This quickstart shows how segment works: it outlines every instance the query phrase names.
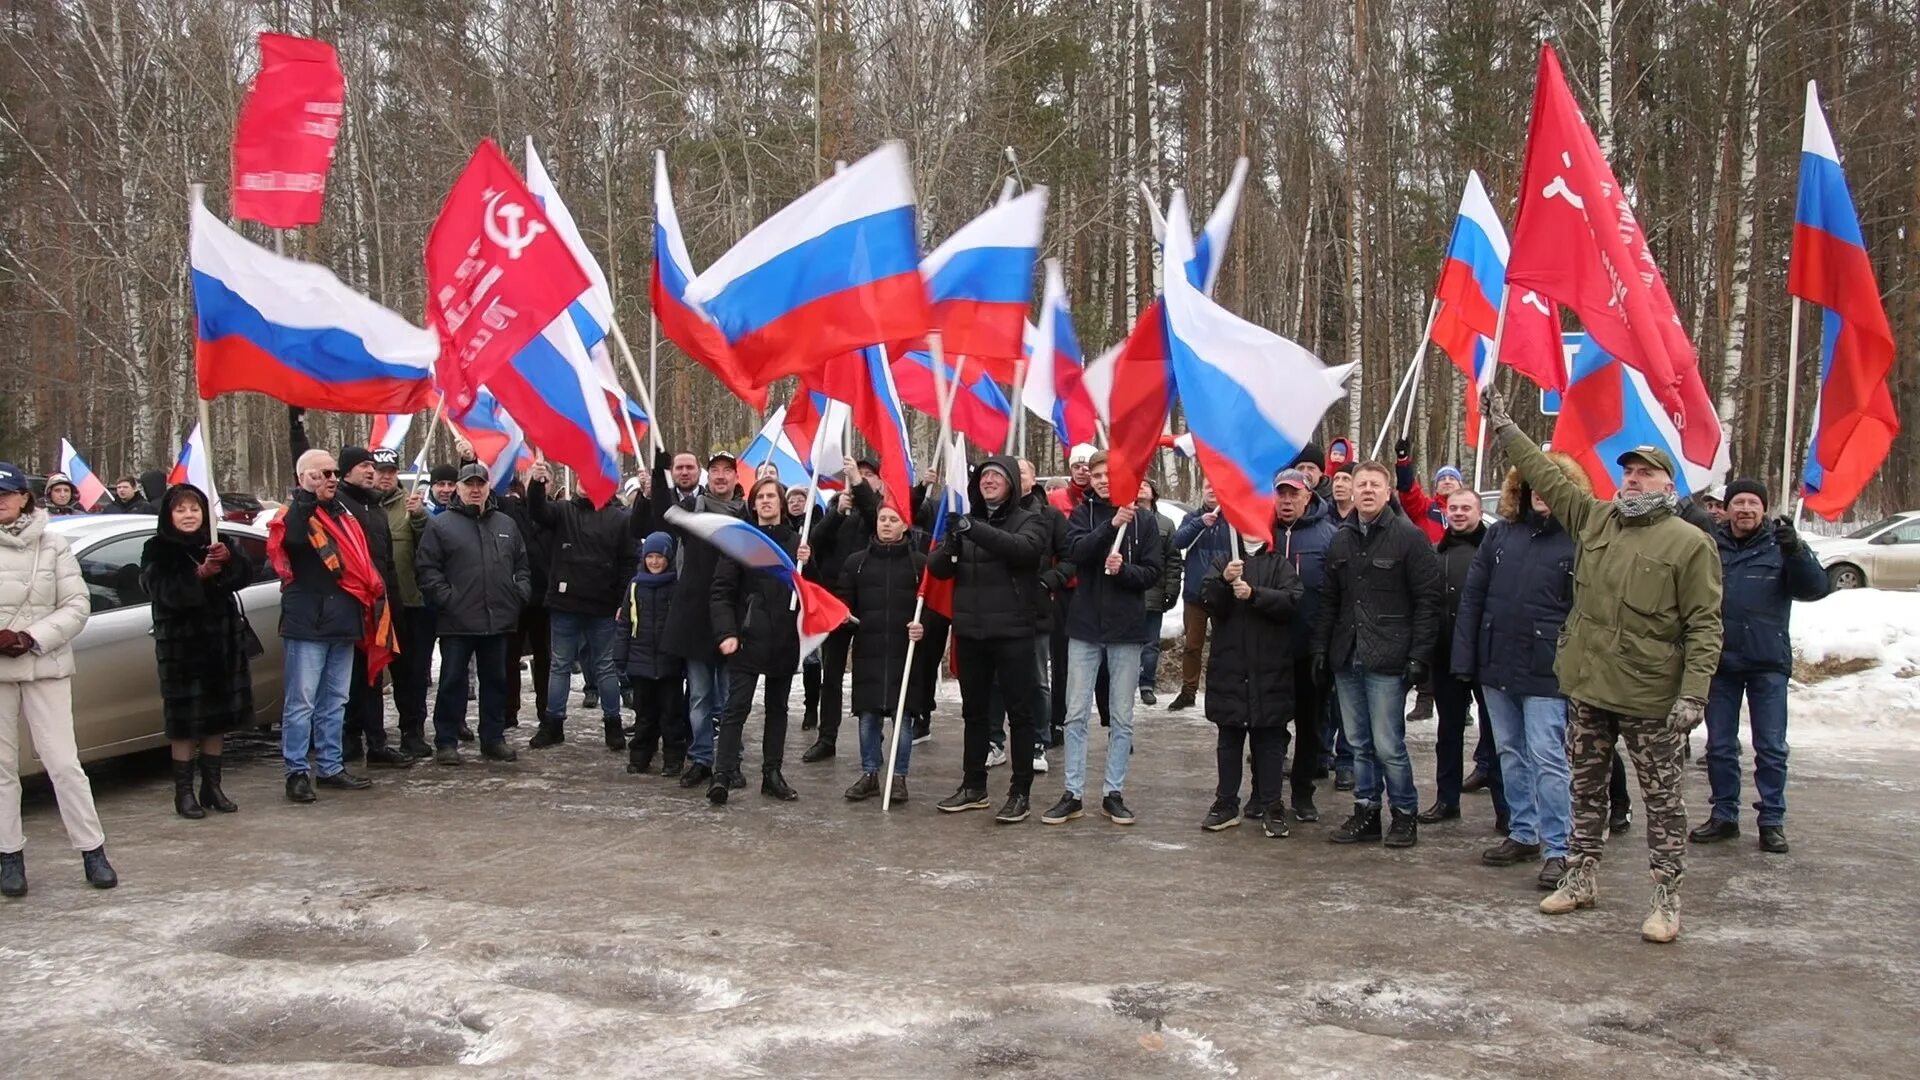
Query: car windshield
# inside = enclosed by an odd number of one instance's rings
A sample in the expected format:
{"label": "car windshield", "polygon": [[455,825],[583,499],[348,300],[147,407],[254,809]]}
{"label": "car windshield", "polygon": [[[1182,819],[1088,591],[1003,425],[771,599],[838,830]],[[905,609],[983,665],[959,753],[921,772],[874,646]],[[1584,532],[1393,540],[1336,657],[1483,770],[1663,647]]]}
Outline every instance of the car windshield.
{"label": "car windshield", "polygon": [[1883,519],[1844,535],[1846,539],[1869,539],[1879,532],[1902,521],[1904,517],[1897,516]]}

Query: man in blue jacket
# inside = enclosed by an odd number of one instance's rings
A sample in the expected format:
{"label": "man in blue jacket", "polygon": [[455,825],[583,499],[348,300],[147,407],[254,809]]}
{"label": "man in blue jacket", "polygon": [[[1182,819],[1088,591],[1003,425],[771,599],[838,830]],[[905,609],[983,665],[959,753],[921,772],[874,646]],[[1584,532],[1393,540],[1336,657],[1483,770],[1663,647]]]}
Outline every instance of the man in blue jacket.
{"label": "man in blue jacket", "polygon": [[[1194,706],[1199,691],[1202,659],[1207,637],[1208,616],[1200,601],[1201,584],[1206,576],[1221,559],[1229,557],[1231,527],[1220,513],[1211,483],[1203,483],[1203,505],[1187,516],[1171,537],[1171,548],[1184,554],[1182,686],[1178,694],[1168,707],[1171,712]],[[1304,647],[1304,637],[1295,639]]]}
{"label": "man in blue jacket", "polygon": [[1713,530],[1723,566],[1723,647],[1717,672],[1712,679],[1706,713],[1708,770],[1713,800],[1711,818],[1688,833],[1692,843],[1714,842],[1739,836],[1740,759],[1739,718],[1742,695],[1747,700],[1754,751],[1760,848],[1769,853],[1788,852],[1784,827],[1787,768],[1787,686],[1793,660],[1788,632],[1792,600],[1813,601],[1825,597],[1831,589],[1824,571],[1786,518],[1767,523],[1767,491],[1759,481],[1740,478],[1727,486],[1726,520]]}

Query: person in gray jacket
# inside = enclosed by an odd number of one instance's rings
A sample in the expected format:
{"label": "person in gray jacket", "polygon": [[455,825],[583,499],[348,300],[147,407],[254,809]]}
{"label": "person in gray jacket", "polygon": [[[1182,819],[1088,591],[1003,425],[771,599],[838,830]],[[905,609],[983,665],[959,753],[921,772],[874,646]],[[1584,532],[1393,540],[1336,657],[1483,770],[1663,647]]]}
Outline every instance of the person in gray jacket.
{"label": "person in gray jacket", "polygon": [[429,522],[416,552],[416,577],[422,594],[436,610],[441,672],[434,714],[436,764],[459,765],[458,734],[467,714],[467,669],[471,661],[478,675],[480,701],[478,730],[483,758],[511,762],[518,755],[505,741],[506,675],[510,638],[531,595],[531,579],[525,543],[514,520],[495,506],[490,496],[488,469],[476,463],[462,467],[454,506]]}

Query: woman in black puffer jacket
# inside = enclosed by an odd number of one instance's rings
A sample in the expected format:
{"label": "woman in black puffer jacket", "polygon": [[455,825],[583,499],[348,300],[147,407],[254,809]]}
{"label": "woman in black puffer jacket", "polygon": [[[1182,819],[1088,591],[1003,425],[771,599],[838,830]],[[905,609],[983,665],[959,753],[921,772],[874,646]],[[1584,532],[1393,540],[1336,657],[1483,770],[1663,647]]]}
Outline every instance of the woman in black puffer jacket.
{"label": "woman in black puffer jacket", "polygon": [[[885,766],[884,720],[892,716],[898,704],[909,642],[924,639],[924,628],[913,622],[919,585],[926,558],[907,534],[906,521],[891,507],[878,510],[875,537],[866,548],[847,557],[836,591],[857,621],[851,645],[853,711],[859,716],[862,776],[845,794],[848,799],[858,801],[881,793],[880,772]],[[907,802],[906,779],[913,739],[902,735],[893,767],[892,803]]]}
{"label": "woman in black puffer jacket", "polygon": [[[709,609],[713,638],[725,662],[728,682],[727,707],[716,734],[715,766],[707,797],[715,804],[725,804],[730,788],[744,788],[741,766],[744,723],[752,707],[756,683],[765,678],[761,793],[787,802],[799,797],[782,776],[789,692],[801,658],[792,587],[778,575],[751,570],[722,555],[714,573]],[[776,479],[756,480],[748,499],[750,521],[792,557],[805,558],[796,533],[785,522],[784,488]]]}

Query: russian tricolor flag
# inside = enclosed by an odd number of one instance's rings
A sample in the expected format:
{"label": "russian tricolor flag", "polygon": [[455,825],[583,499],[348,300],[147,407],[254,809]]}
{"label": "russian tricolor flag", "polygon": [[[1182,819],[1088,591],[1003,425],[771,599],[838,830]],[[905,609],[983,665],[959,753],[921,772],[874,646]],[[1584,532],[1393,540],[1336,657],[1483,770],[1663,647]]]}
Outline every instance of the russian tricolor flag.
{"label": "russian tricolor flag", "polygon": [[662,334],[717,377],[728,390],[758,412],[766,408],[767,396],[765,384],[756,385],[742,370],[725,335],[698,306],[687,299],[686,291],[695,276],[674,205],[664,151],[656,151],[654,204],[655,216],[650,302]]}
{"label": "russian tricolor flag", "polygon": [[[968,472],[964,438],[956,436],[944,450],[945,460],[941,470],[943,487],[931,530],[930,553],[940,548],[951,525],[951,518],[969,513]],[[953,618],[953,598],[955,578],[942,579],[933,577],[929,569],[923,571],[920,589],[927,607],[949,620]]]}
{"label": "russian tricolor flag", "polygon": [[787,406],[778,407],[770,414],[760,430],[739,456],[740,463],[756,470],[762,465],[770,462],[775,466],[781,484],[788,487],[806,486],[809,482],[811,474],[807,463],[803,462],[786,430]]}
{"label": "russian tricolor flag", "polygon": [[1478,396],[1493,383],[1494,365],[1492,351],[1504,286],[1505,268],[1510,248],[1508,238],[1476,170],[1470,173],[1449,243],[1436,291],[1436,306],[1430,338],[1452,361],[1470,383],[1466,397],[1468,442],[1478,443],[1479,431]]}
{"label": "russian tricolor flag", "polygon": [[[1573,456],[1591,480],[1597,497],[1610,498],[1617,492],[1622,470],[1616,461],[1622,453],[1642,445],[1664,449],[1679,471],[1673,478],[1678,494],[1687,495],[1708,489],[1721,482],[1730,470],[1728,440],[1719,439],[1716,459],[1706,463],[1686,458],[1683,441],[1669,414],[1654,395],[1645,375],[1609,354],[1585,332],[1563,334],[1570,375],[1552,438],[1552,447]],[[1709,407],[1704,419],[1718,429],[1718,420]]]}
{"label": "russian tricolor flag", "polygon": [[531,466],[533,457],[526,447],[522,429],[503,408],[491,392],[483,387],[477,391],[473,406],[462,416],[449,416],[450,423],[472,444],[477,461],[488,466],[492,490],[504,492],[518,472]]}
{"label": "russian tricolor flag", "polygon": [[904,146],[891,142],[819,185],[761,224],[686,286],[685,299],[707,313],[721,330],[747,378],[760,386],[786,375],[816,371],[831,361],[871,345],[919,341],[932,325],[926,286],[921,274],[911,177]]}
{"label": "russian tricolor flag", "polygon": [[857,358],[847,358],[826,368],[822,390],[830,397],[849,404],[852,423],[878,456],[884,489],[884,502],[911,520],[910,493],[915,477],[904,410],[884,349],[877,346],[860,350]]}
{"label": "russian tricolor flag", "polygon": [[368,444],[369,448],[398,450],[403,444],[414,419],[414,413],[401,413],[399,414],[380,414],[374,418]]}
{"label": "russian tricolor flag", "polygon": [[[966,224],[921,261],[920,270],[926,279],[934,324],[943,334],[943,352],[949,356],[964,356],[1002,381],[1012,382],[1022,353],[1023,330],[1032,295],[1033,272],[1042,240],[1048,189],[1038,185],[1017,198],[1003,201]],[[976,434],[975,439],[989,446],[1002,445]]]}
{"label": "russian tricolor flag", "polygon": [[207,498],[211,512],[216,519],[222,514],[221,503],[211,470],[211,464],[201,426],[195,424],[167,478],[168,485],[189,484],[199,489]]}
{"label": "russian tricolor flag", "polygon": [[828,590],[801,577],[793,560],[781,546],[756,526],[729,515],[687,512],[674,505],[666,511],[666,520],[692,536],[705,540],[723,554],[750,570],[777,575],[797,592],[796,616],[802,661],[818,648],[825,638],[851,618],[850,610]]}
{"label": "russian tricolor flag", "polygon": [[[1012,423],[1010,403],[982,365],[972,363],[975,357],[967,356],[968,366],[956,371],[954,364],[943,364],[936,384],[933,356],[926,352],[914,349],[892,362],[892,370],[902,402],[930,416],[939,417],[938,393],[943,390],[952,397],[950,420],[952,430],[963,433],[980,445],[994,447],[1005,445]],[[954,384],[957,376],[961,380],[958,389]]]}
{"label": "russian tricolor flag", "polygon": [[60,450],[61,472],[65,473],[74,485],[79,505],[91,511],[107,497],[107,491],[103,483],[93,472],[70,442],[63,437]]}
{"label": "russian tricolor flag", "polygon": [[[1272,494],[1274,477],[1295,461],[1328,407],[1347,396],[1343,385],[1354,365],[1328,367],[1298,344],[1241,319],[1219,306],[1183,275],[1167,275],[1164,292],[1166,353],[1185,411],[1194,450],[1228,520],[1241,534],[1269,542],[1273,525]],[[1183,194],[1176,190],[1169,206],[1166,248],[1168,258],[1185,264],[1193,255]]]}
{"label": "russian tricolor flag", "polygon": [[[1229,183],[1193,246],[1193,253],[1184,263],[1187,280],[1204,294],[1211,297],[1221,270],[1248,170],[1248,158],[1240,157],[1236,161]],[[1155,238],[1164,248],[1167,220],[1143,183]]]}
{"label": "russian tricolor flag", "polygon": [[433,393],[431,370],[440,350],[439,338],[349,288],[323,267],[279,256],[246,240],[207,210],[196,187],[191,214],[190,262],[195,311],[198,395],[207,401],[227,392],[255,391],[298,407],[355,413],[412,412],[430,406]]}
{"label": "russian tricolor flag", "polygon": [[1023,405],[1053,427],[1063,447],[1095,442],[1097,434],[1096,406],[1084,383],[1084,357],[1071,317],[1059,261],[1046,260],[1046,273],[1039,324],[1026,326],[1027,369],[1020,394]]}
{"label": "russian tricolor flag", "polygon": [[1802,480],[1804,505],[1831,521],[1837,519],[1851,506],[1886,458],[1900,425],[1886,381],[1895,358],[1895,344],[1838,154],[1818,98],[1817,85],[1808,82],[1800,180],[1788,281],[1789,294],[1822,307],[1821,388]]}

